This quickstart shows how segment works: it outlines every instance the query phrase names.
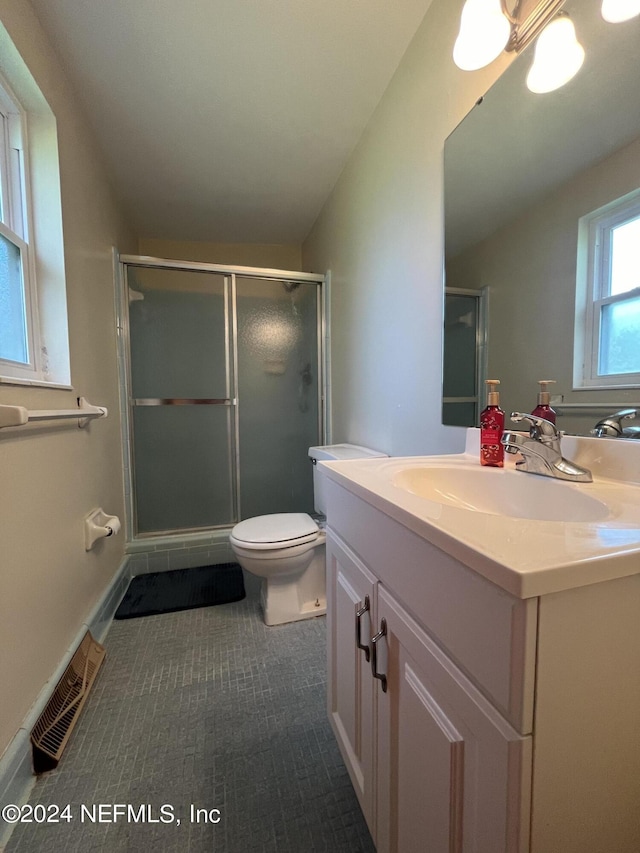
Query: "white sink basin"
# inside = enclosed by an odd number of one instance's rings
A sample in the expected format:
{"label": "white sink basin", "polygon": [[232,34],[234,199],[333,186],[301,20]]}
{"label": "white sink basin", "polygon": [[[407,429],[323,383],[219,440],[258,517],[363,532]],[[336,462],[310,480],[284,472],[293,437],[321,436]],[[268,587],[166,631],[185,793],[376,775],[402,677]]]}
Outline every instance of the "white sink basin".
{"label": "white sink basin", "polygon": [[443,505],[473,512],[532,520],[571,522],[594,522],[606,519],[609,514],[607,505],[587,493],[588,485],[577,486],[567,482],[524,473],[510,469],[421,465],[399,469],[392,477],[393,485],[425,499]]}
{"label": "white sink basin", "polygon": [[[503,470],[479,465],[479,430],[469,429],[465,454],[401,457],[320,463],[330,489],[338,488],[334,498],[345,515],[354,510],[348,495],[361,499],[381,512],[380,523],[383,528],[386,515],[518,598],[528,598],[640,573],[640,442],[588,437],[564,436],[563,447],[566,457],[593,471],[592,483],[573,483],[515,470],[515,460],[506,457]],[[421,564],[407,544],[406,571],[419,572]],[[342,519],[335,517],[336,531],[339,535]],[[396,541],[390,536],[389,550],[392,554]]]}

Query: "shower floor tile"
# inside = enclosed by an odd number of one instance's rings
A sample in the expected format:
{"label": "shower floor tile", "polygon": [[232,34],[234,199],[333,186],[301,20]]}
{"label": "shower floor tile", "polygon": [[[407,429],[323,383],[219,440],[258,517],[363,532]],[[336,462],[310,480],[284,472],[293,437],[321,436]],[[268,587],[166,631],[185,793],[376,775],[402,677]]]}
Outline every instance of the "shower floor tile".
{"label": "shower floor tile", "polygon": [[57,770],[39,777],[29,803],[48,809],[70,805],[62,822],[17,825],[5,853],[68,853],[150,851],[161,853],[304,853],[374,853],[374,848],[325,714],[326,675],[325,620],[320,618],[269,628],[263,624],[257,597],[248,590],[248,598],[236,603],[113,623],[106,640],[107,657]]}

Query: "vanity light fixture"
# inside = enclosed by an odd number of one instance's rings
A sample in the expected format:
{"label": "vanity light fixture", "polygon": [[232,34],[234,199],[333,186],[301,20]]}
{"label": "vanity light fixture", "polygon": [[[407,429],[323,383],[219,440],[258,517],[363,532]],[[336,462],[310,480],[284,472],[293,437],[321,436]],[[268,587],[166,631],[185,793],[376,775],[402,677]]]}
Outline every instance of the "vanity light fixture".
{"label": "vanity light fixture", "polygon": [[506,48],[511,36],[512,29],[509,19],[504,15],[501,0],[467,0],[462,12],[460,30],[454,46],[453,55],[454,61],[459,68],[468,71],[476,70],[489,64]]}
{"label": "vanity light fixture", "polygon": [[617,23],[626,21],[640,14],[640,0],[603,0],[602,7],[602,16],[606,22]]}
{"label": "vanity light fixture", "polygon": [[[561,9],[566,0],[517,0],[510,11],[506,0],[467,0],[463,8],[460,29],[454,49],[454,61],[462,70],[475,70],[485,66],[499,56],[502,50],[519,52],[538,36],[533,65],[527,78],[527,86],[534,93],[544,93],[552,91],[567,83],[577,72],[584,62],[584,50],[577,40],[575,29],[570,19]],[[630,5],[640,9],[640,0],[603,0],[603,16],[607,5],[624,6],[628,15]]]}
{"label": "vanity light fixture", "polygon": [[565,0],[517,0],[510,11],[506,0],[466,0],[462,12],[460,29],[454,48],[454,61],[462,70],[476,70],[487,65],[499,56],[502,51],[520,51],[534,39],[564,4]]}
{"label": "vanity light fixture", "polygon": [[560,13],[543,31],[537,39],[533,63],[527,76],[527,86],[533,93],[547,93],[559,88],[573,78],[584,62],[585,52],[577,40],[574,24],[566,14]]}

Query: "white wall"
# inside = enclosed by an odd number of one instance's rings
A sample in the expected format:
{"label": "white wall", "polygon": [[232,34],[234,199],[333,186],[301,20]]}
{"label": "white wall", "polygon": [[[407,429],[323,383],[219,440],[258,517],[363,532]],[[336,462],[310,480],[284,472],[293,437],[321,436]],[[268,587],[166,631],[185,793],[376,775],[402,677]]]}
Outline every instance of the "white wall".
{"label": "white wall", "polygon": [[332,270],[332,322],[333,440],[359,442],[395,455],[458,451],[463,447],[463,430],[441,426],[441,365],[443,298],[443,145],[446,137],[511,60],[504,55],[487,69],[469,74],[456,69],[451,56],[464,0],[434,0],[364,135],[303,247],[303,269]]}
{"label": "white wall", "polygon": [[79,394],[110,409],[110,417],[81,432],[74,425],[42,428],[35,433],[3,431],[0,435],[0,727],[0,755],[6,749],[47,679],[56,669],[80,627],[123,560],[124,536],[102,542],[94,552],[84,552],[83,516],[99,504],[108,512],[124,517],[119,428],[116,344],[111,246],[130,252],[136,249],[135,239],[117,208],[101,164],[100,156],[57,58],[27,0],[0,0],[0,18],[57,117],[69,324],[72,391],[0,385],[0,403],[21,405],[32,409],[71,408]]}
{"label": "white wall", "polygon": [[250,266],[297,271],[301,270],[301,246],[294,244],[256,244],[248,243],[236,244],[209,242],[180,241],[150,238],[140,238],[138,253],[153,257],[237,266]]}

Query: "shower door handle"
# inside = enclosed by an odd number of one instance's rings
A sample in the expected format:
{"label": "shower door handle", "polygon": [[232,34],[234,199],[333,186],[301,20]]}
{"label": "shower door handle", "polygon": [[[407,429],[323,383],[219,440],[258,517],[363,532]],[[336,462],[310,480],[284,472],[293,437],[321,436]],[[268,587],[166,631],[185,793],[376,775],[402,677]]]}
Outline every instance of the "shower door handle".
{"label": "shower door handle", "polygon": [[237,399],[233,398],[135,398],[130,401],[133,406],[175,406],[198,405],[212,405],[233,406],[237,406]]}

